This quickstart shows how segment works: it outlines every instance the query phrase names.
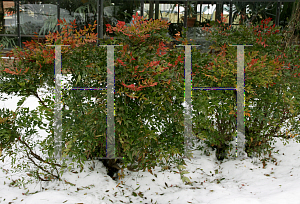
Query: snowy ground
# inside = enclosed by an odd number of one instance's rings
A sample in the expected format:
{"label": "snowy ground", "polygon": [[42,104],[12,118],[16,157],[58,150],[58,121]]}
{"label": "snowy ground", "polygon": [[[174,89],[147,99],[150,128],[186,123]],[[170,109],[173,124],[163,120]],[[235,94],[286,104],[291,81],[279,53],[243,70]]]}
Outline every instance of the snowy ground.
{"label": "snowy ground", "polygon": [[[76,168],[72,172],[68,172],[63,175],[63,179],[75,185],[66,184],[65,182],[37,182],[26,185],[26,189],[17,187],[9,186],[14,180],[17,184],[17,179],[28,178],[26,172],[22,173],[15,173],[11,171],[10,163],[10,159],[6,159],[3,164],[0,160],[0,203],[46,204],[65,203],[103,204],[110,203],[153,203],[166,204],[170,203],[175,204],[191,203],[212,204],[229,204],[234,203],[269,204],[300,203],[300,198],[298,181],[300,180],[300,145],[292,138],[288,144],[284,145],[280,139],[276,138],[275,149],[278,153],[273,156],[277,159],[277,163],[269,162],[265,169],[262,168],[262,164],[258,159],[232,160],[217,161],[214,152],[209,156],[205,155],[202,150],[194,150],[193,152],[195,159],[190,160],[186,160],[187,169],[190,173],[185,175],[193,182],[192,186],[183,184],[175,167],[171,167],[171,171],[161,171],[161,167],[156,167],[153,171],[154,176],[147,172],[137,172],[125,171],[126,177],[121,180],[125,183],[117,186],[120,181],[115,181],[106,175],[106,170],[102,163],[96,160],[94,165],[91,160],[85,164],[85,168],[83,172]],[[19,97],[13,97],[11,99],[0,102],[0,108],[6,107],[12,110],[16,109]],[[38,99],[31,97],[25,101],[24,107],[29,107],[31,111],[38,106]],[[40,129],[39,134],[46,136],[45,132]],[[22,163],[22,159],[16,162]]]}

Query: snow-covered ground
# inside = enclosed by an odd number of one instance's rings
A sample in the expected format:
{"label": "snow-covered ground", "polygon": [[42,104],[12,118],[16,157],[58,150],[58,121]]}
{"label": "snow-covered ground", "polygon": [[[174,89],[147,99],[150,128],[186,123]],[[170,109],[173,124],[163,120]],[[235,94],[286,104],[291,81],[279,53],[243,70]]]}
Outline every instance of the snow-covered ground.
{"label": "snow-covered ground", "polygon": [[[36,182],[26,185],[26,189],[17,187],[9,186],[12,182],[17,183],[18,179],[29,178],[25,173],[14,173],[10,166],[10,158],[7,158],[3,164],[0,160],[0,203],[37,204],[74,203],[94,204],[123,203],[153,203],[166,204],[170,203],[175,204],[191,203],[206,204],[234,204],[239,203],[244,204],[269,204],[300,203],[299,185],[300,175],[300,144],[296,143],[295,139],[290,139],[289,144],[284,145],[280,139],[276,138],[275,149],[278,153],[273,156],[277,159],[277,163],[268,162],[265,169],[262,168],[262,164],[258,159],[230,160],[226,159],[222,162],[218,161],[213,151],[209,157],[201,151],[196,149],[193,151],[194,159],[190,160],[186,160],[187,169],[190,173],[184,175],[190,178],[192,185],[184,185],[181,180],[177,168],[171,167],[170,171],[162,171],[160,167],[156,167],[153,171],[154,176],[147,172],[141,171],[137,172],[125,171],[125,178],[119,181],[112,180],[106,173],[106,169],[100,161],[94,161],[95,165],[90,161],[86,162],[84,171],[80,172],[79,168],[75,168],[72,172],[67,172],[63,175],[63,179],[75,185],[66,184],[65,182]],[[8,100],[0,102],[0,108],[8,108],[15,111],[19,98],[14,96]],[[31,111],[38,106],[38,100],[34,97],[29,97],[25,102],[23,107],[29,107]],[[46,137],[46,132],[40,129],[39,133],[42,137]],[[17,163],[22,163],[22,160],[18,160]],[[124,184],[117,185],[122,181]]]}

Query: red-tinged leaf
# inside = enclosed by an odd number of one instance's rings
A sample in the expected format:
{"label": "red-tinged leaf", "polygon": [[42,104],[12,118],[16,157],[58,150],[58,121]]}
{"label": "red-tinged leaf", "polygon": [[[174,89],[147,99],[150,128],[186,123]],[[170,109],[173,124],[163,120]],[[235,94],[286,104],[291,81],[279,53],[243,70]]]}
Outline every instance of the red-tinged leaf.
{"label": "red-tinged leaf", "polygon": [[136,86],[133,84],[126,86],[129,88],[134,88]]}
{"label": "red-tinged leaf", "polygon": [[28,69],[27,67],[24,73],[27,73],[29,71],[29,67]]}
{"label": "red-tinged leaf", "polygon": [[170,78],[168,81],[168,84],[170,84],[171,80]]}
{"label": "red-tinged leaf", "polygon": [[157,82],[153,83],[152,85],[148,85],[152,87],[153,86],[157,85]]}
{"label": "red-tinged leaf", "polygon": [[151,67],[157,66],[160,62],[161,61],[151,61],[149,65]]}
{"label": "red-tinged leaf", "polygon": [[140,72],[144,72],[146,69],[145,67],[142,71],[138,71]]}

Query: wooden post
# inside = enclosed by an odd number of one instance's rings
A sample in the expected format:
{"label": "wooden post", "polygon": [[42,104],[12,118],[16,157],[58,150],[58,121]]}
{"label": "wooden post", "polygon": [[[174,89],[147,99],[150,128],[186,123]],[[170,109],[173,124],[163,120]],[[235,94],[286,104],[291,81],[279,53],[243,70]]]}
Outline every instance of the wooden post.
{"label": "wooden post", "polygon": [[5,19],[4,18],[5,13],[4,10],[4,6],[3,1],[0,1],[0,31],[3,31],[4,34]]}
{"label": "wooden post", "polygon": [[178,20],[177,18],[178,21],[177,22],[178,24],[180,19],[179,10],[179,3],[178,5],[178,11],[177,9],[178,13],[178,16],[177,14]]}
{"label": "wooden post", "polygon": [[99,44],[99,39],[103,39],[103,14],[104,10],[103,5],[103,0],[98,0],[97,3],[97,15],[98,13],[97,21],[99,22],[97,26],[97,34],[98,32],[97,36],[98,40],[97,38],[97,44]]}
{"label": "wooden post", "polygon": [[280,0],[278,0],[277,3],[276,18],[276,25],[279,26],[280,14],[280,10],[281,4]]}
{"label": "wooden post", "polygon": [[184,24],[183,25],[185,29],[187,26],[187,14],[188,10],[187,1],[185,1],[185,6],[184,19]]}
{"label": "wooden post", "polygon": [[202,20],[202,18],[201,20],[202,14],[202,3],[204,2],[201,2],[200,5],[200,19],[199,20],[201,24]]}
{"label": "wooden post", "polygon": [[[57,20],[60,19],[60,0],[57,0]],[[60,32],[60,25],[57,25],[57,31]],[[56,23],[58,24],[58,20]]]}
{"label": "wooden post", "polygon": [[232,29],[232,0],[231,0],[230,5],[229,18],[229,26],[230,24]]}
{"label": "wooden post", "polygon": [[21,32],[20,23],[20,2],[18,1],[16,1],[17,16],[17,29],[18,41],[18,45],[21,49],[21,36],[20,32],[21,34],[20,30]]}
{"label": "wooden post", "polygon": [[140,12],[141,12],[140,16],[143,17],[144,13],[144,0],[141,0],[141,7]]}
{"label": "wooden post", "polygon": [[150,0],[149,2],[150,6],[149,11],[149,20],[152,19],[153,19],[154,3],[153,0]]}
{"label": "wooden post", "polygon": [[198,17],[197,14],[197,8],[198,2],[195,2],[194,5],[194,12],[196,15],[196,22],[198,20],[197,17]]}
{"label": "wooden post", "polygon": [[155,19],[159,19],[159,1],[157,0],[155,2]]}
{"label": "wooden post", "polygon": [[215,15],[216,22],[217,20],[221,21],[221,13],[223,13],[223,2],[221,1],[217,1],[216,4],[216,17]]}

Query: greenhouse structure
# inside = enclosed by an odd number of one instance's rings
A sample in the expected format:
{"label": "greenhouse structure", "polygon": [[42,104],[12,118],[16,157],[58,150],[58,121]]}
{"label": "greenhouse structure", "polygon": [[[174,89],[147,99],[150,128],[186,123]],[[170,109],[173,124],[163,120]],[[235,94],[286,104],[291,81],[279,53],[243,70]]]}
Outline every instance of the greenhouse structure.
{"label": "greenhouse structure", "polygon": [[0,0],[0,43],[4,49],[0,52],[3,53],[16,46],[21,47],[26,40],[36,39],[43,41],[49,32],[59,31],[58,19],[66,19],[66,21],[75,21],[79,29],[83,28],[89,24],[97,23],[97,28],[98,38],[101,39],[110,37],[106,31],[106,24],[116,25],[118,21],[124,21],[128,26],[131,23],[133,14],[137,13],[147,19],[159,19],[166,20],[170,23],[169,28],[169,35],[173,36],[184,28],[188,27],[188,37],[200,41],[204,41],[205,34],[201,28],[209,25],[206,23],[216,23],[221,20],[221,13],[227,25],[237,26],[244,22],[243,16],[247,15],[251,21],[270,17],[279,25],[283,27],[287,24],[287,18],[290,17],[295,0],[267,0],[261,1],[257,0],[253,1],[224,1],[220,0],[212,1],[207,0],[197,1],[188,0],[184,1],[164,0],[23,0],[19,1],[13,0]]}

